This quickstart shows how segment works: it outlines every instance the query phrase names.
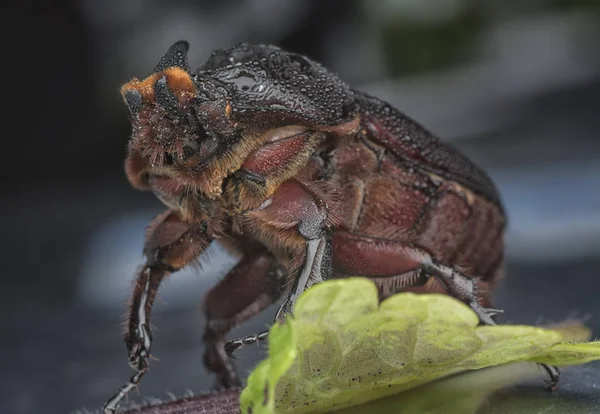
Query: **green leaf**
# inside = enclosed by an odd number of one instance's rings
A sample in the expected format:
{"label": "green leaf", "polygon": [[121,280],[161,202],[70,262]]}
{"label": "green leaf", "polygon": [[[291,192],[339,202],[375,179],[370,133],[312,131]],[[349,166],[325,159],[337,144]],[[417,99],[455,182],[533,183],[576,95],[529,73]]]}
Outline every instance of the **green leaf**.
{"label": "green leaf", "polygon": [[[555,365],[572,365],[600,359],[600,343],[569,343],[570,338],[582,339],[587,333],[583,327],[563,326],[551,329],[528,326],[478,326],[478,318],[468,306],[446,295],[401,293],[393,296],[379,304],[377,289],[369,279],[353,278],[328,281],[314,286],[301,296],[295,306],[294,317],[272,328],[269,339],[269,356],[257,366],[248,379],[248,385],[242,394],[242,413],[252,406],[252,413],[316,413],[360,405],[366,402],[406,391],[456,373],[525,361],[543,362]],[[480,401],[492,386],[481,388],[483,394],[471,401]]]}
{"label": "green leaf", "polygon": [[337,414],[361,414],[384,413],[421,414],[474,414],[483,402],[487,401],[491,393],[515,382],[539,376],[540,370],[536,364],[524,362],[498,366],[485,369],[470,371],[437,380],[412,389],[360,405],[352,406],[336,411]]}
{"label": "green leaf", "polygon": [[248,384],[241,394],[240,399],[241,411],[246,413],[251,406],[253,414],[267,414],[275,412],[275,391],[277,384],[280,379],[288,370],[293,363],[297,355],[296,342],[296,332],[292,325],[289,320],[282,324],[275,324],[271,327],[269,335],[269,356],[257,366],[250,375],[248,379]]}

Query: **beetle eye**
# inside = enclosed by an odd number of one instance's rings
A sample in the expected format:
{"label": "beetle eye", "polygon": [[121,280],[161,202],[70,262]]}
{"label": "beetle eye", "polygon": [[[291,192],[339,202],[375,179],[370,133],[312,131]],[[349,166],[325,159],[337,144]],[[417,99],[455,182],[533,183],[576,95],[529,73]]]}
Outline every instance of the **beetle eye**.
{"label": "beetle eye", "polygon": [[196,154],[198,148],[190,145],[184,145],[183,148],[183,153],[184,159],[191,157]]}
{"label": "beetle eye", "polygon": [[197,132],[196,132],[200,140],[203,140],[208,138],[209,136],[204,126],[202,123],[198,123],[198,125],[196,129]]}
{"label": "beetle eye", "polygon": [[191,111],[191,116],[193,119],[193,121],[189,123],[191,124],[194,130],[196,136],[199,141],[205,140],[209,135],[206,130],[204,126],[198,119],[195,111]]}

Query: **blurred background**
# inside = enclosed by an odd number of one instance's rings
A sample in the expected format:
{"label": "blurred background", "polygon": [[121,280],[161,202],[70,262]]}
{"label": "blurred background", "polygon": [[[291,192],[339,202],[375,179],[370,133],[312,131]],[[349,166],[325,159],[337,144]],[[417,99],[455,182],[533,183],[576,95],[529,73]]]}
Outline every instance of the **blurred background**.
{"label": "blurred background", "polygon": [[[130,376],[120,325],[135,268],[140,263],[145,225],[163,208],[152,195],[135,191],[128,185],[122,168],[130,127],[118,88],[132,77],[146,77],[172,42],[183,38],[191,42],[190,66],[199,66],[213,49],[227,47],[239,41],[273,43],[319,60],[356,88],[385,99],[464,152],[488,171],[500,188],[509,216],[507,277],[495,295],[497,306],[507,309],[506,322],[541,323],[574,317],[586,319],[596,336],[600,336],[600,3],[596,0],[533,0],[529,1],[463,0],[299,0],[193,1],[89,0],[54,2],[30,1],[5,6],[3,87],[11,107],[4,119],[1,210],[2,234],[0,273],[2,280],[0,363],[0,413],[16,414],[94,411]],[[154,312],[155,338],[153,352],[162,362],[153,362],[135,402],[206,390],[213,384],[202,365],[201,337],[204,323],[199,307],[203,294],[236,261],[214,248],[214,265],[207,272],[183,271],[164,283]],[[600,407],[600,364],[592,364],[567,372],[558,394],[550,398],[568,398]],[[262,330],[273,318],[273,308],[231,333],[231,338]],[[261,356],[254,348],[241,353],[240,372],[247,373]]]}

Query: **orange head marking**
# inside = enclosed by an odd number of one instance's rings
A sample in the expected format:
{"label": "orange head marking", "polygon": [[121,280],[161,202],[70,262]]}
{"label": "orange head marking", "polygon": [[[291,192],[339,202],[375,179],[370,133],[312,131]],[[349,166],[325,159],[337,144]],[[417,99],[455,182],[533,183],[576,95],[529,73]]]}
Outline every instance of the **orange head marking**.
{"label": "orange head marking", "polygon": [[187,60],[188,42],[180,41],[171,46],[155,68],[152,74],[143,80],[134,79],[121,87],[121,93],[133,116],[132,122],[136,125],[130,146],[135,148],[141,158],[156,166],[161,166],[167,163],[172,163],[173,158],[182,159],[186,154],[195,153],[198,145],[197,141],[204,135],[197,119],[192,116],[189,110],[192,100],[196,95],[196,87],[191,75]]}
{"label": "orange head marking", "polygon": [[180,40],[170,47],[150,76],[141,81],[135,78],[121,87],[121,93],[132,114],[138,114],[144,104],[157,104],[169,111],[176,111],[179,106],[196,94],[196,88],[192,79],[187,59],[188,43]]}

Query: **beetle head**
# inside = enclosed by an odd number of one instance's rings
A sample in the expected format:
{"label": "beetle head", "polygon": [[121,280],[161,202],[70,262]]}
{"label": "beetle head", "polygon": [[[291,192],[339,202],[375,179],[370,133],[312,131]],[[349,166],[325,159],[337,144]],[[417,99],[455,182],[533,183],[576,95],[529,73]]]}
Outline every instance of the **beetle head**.
{"label": "beetle head", "polygon": [[188,42],[180,41],[170,47],[150,76],[143,80],[134,79],[122,87],[121,93],[132,115],[133,130],[127,167],[128,176],[135,187],[148,188],[144,174],[166,175],[181,179],[206,194],[216,194],[225,176],[240,168],[246,156],[266,141],[269,133],[280,128],[290,126],[333,131],[335,127],[356,118],[357,107],[352,90],[336,76],[317,63],[303,56],[286,52],[274,46],[242,44],[213,52],[209,58],[195,73],[191,74],[187,60]]}
{"label": "beetle head", "polygon": [[[198,165],[206,162],[218,147],[218,135],[210,132],[208,127],[216,126],[213,118],[226,119],[224,115],[227,104],[227,91],[222,87],[218,88],[213,85],[197,85],[191,74],[187,60],[188,42],[179,41],[169,48],[150,76],[143,80],[134,79],[121,87],[121,93],[132,115],[133,133],[130,145],[136,149],[152,166],[161,167],[174,164],[187,165]],[[221,130],[230,132],[231,123],[226,121],[226,125],[220,125]]]}

